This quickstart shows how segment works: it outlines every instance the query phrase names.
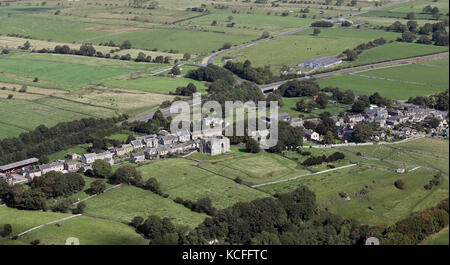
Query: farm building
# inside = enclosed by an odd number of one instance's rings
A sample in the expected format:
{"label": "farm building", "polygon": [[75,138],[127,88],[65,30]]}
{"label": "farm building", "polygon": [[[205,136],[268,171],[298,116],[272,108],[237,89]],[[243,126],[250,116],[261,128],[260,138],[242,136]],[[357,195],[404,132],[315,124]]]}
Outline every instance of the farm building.
{"label": "farm building", "polygon": [[0,166],[0,173],[8,173],[12,172],[13,173],[22,171],[21,170],[21,168],[37,164],[39,160],[38,159],[33,157],[33,158],[28,159],[12,163],[6,165]]}
{"label": "farm building", "polygon": [[342,61],[342,60],[332,57],[328,56],[324,57],[323,57],[311,59],[300,63],[299,66],[309,68],[325,68],[337,65],[343,62]]}

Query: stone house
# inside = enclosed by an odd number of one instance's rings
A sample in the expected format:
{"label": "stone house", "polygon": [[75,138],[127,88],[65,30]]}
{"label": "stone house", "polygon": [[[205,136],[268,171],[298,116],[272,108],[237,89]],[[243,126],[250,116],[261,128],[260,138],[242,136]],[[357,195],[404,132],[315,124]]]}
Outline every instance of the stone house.
{"label": "stone house", "polygon": [[96,159],[97,155],[96,153],[91,153],[87,154],[83,154],[81,157],[82,162],[85,164],[89,164],[93,163]]}
{"label": "stone house", "polygon": [[145,161],[145,156],[143,152],[139,152],[135,153],[132,153],[130,157],[130,161],[134,163],[140,163],[144,161]]}
{"label": "stone house", "polygon": [[144,151],[145,158],[148,159],[152,159],[157,157],[158,155],[158,153],[157,148],[146,148]]}
{"label": "stone house", "polygon": [[163,157],[167,155],[167,153],[168,155],[170,150],[169,147],[165,146],[164,146],[159,146],[157,149],[158,155]]}
{"label": "stone house", "polygon": [[43,175],[51,171],[53,171],[62,172],[64,169],[64,163],[60,162],[51,162],[53,163],[43,164],[45,165],[40,165],[39,168],[41,170],[42,174]]}
{"label": "stone house", "polygon": [[21,171],[23,177],[28,178],[34,179],[36,177],[40,177],[42,175],[42,171],[39,169],[25,169]]}
{"label": "stone house", "polygon": [[318,133],[308,129],[304,129],[304,141],[320,141],[320,135]]}
{"label": "stone house", "polygon": [[131,146],[132,144],[133,150],[137,150],[142,148],[144,147],[144,143],[143,145],[142,140],[134,140],[130,142]]}
{"label": "stone house", "polygon": [[130,144],[126,144],[122,145],[122,148],[124,148],[128,151],[126,152],[129,153],[133,151],[133,146]]}
{"label": "stone house", "polygon": [[121,147],[117,148],[115,148],[115,152],[116,156],[122,156],[128,153],[129,153],[127,148]]}
{"label": "stone house", "polygon": [[187,142],[190,140],[191,135],[189,131],[187,130],[178,130],[180,131],[176,131],[175,135],[176,134],[178,138],[178,141],[182,143]]}
{"label": "stone house", "polygon": [[70,152],[68,153],[67,153],[66,157],[71,160],[77,160],[81,158],[81,156],[75,153],[71,152]]}
{"label": "stone house", "polygon": [[157,137],[153,135],[149,135],[142,139],[142,141],[145,147],[150,148],[154,148],[158,147],[158,142],[159,142]]}
{"label": "stone house", "polygon": [[178,139],[179,138],[175,135],[171,134],[166,134],[168,135],[160,136],[159,137],[159,143],[162,145],[171,145],[177,143]]}
{"label": "stone house", "polygon": [[65,170],[66,170],[70,172],[74,172],[78,170],[79,168],[79,163],[71,161],[65,163],[65,168],[64,166]]}

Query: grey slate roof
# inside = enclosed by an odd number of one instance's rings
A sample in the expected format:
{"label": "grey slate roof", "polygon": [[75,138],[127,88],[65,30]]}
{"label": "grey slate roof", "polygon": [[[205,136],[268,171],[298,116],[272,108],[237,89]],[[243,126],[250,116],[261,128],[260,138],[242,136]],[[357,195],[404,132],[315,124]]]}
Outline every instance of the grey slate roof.
{"label": "grey slate roof", "polygon": [[33,158],[28,159],[12,163],[6,165],[0,166],[0,171],[4,171],[9,170],[15,168],[21,167],[29,164],[36,163],[39,161],[37,158],[33,157]]}

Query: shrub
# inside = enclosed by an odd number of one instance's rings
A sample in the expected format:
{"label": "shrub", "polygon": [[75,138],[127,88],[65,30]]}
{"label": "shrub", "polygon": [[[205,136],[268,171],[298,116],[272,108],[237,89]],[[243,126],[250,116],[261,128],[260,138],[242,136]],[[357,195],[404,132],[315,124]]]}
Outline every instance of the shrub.
{"label": "shrub", "polygon": [[405,182],[401,179],[399,179],[395,181],[394,184],[396,188],[403,190],[405,189]]}

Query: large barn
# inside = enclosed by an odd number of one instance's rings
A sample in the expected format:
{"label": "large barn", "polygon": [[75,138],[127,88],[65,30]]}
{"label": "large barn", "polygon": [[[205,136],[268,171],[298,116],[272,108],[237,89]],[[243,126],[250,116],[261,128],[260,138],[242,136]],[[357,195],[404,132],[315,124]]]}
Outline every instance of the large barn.
{"label": "large barn", "polygon": [[0,173],[20,173],[21,169],[28,166],[35,165],[39,162],[39,159],[33,157],[28,159],[12,163],[6,165],[0,166]]}

